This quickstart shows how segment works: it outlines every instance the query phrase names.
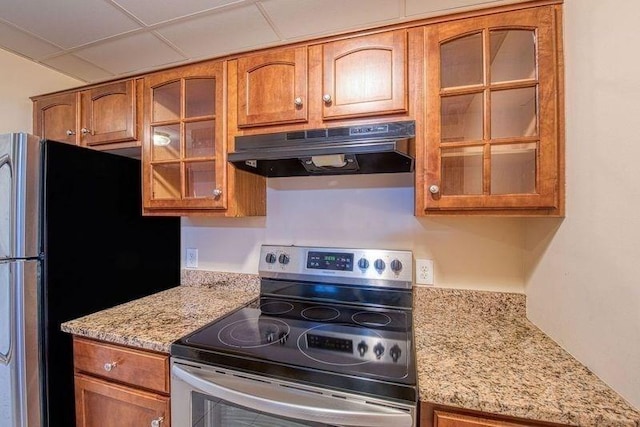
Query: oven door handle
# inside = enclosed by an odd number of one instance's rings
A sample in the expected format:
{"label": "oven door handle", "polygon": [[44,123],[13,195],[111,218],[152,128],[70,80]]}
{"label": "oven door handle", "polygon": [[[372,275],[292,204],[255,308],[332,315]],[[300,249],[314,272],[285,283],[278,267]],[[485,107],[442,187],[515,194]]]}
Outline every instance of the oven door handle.
{"label": "oven door handle", "polygon": [[222,374],[182,365],[173,364],[171,369],[172,375],[194,388],[212,397],[222,399],[230,403],[262,412],[300,420],[317,422],[331,425],[373,427],[410,427],[414,426],[412,415],[407,411],[390,407],[328,396],[319,393],[277,383],[255,380],[230,374]]}

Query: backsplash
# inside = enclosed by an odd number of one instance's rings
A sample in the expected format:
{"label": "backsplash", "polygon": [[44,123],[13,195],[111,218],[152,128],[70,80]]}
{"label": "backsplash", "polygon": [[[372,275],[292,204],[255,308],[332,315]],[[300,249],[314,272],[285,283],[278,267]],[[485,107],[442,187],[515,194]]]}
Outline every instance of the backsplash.
{"label": "backsplash", "polygon": [[254,274],[235,273],[201,270],[182,269],[181,274],[181,285],[190,286],[205,286],[228,287],[232,289],[247,291],[258,293],[260,288],[260,281],[259,276]]}

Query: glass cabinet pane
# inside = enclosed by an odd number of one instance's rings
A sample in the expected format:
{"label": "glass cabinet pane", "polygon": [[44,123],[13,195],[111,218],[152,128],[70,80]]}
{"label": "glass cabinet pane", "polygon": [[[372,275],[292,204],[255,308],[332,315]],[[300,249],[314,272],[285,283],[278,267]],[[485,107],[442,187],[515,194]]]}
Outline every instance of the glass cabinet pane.
{"label": "glass cabinet pane", "polygon": [[213,197],[213,192],[216,187],[215,172],[215,162],[211,161],[205,162],[190,162],[185,164],[186,176],[186,197],[190,198]]}
{"label": "glass cabinet pane", "polygon": [[535,193],[537,145],[536,143],[526,143],[523,144],[495,145],[491,147],[491,194],[528,194]]}
{"label": "glass cabinet pane", "polygon": [[491,56],[491,81],[492,83],[536,78],[535,32],[531,30],[500,30],[490,32]]}
{"label": "glass cabinet pane", "polygon": [[476,147],[450,148],[442,148],[441,179],[441,195],[463,195],[482,194],[483,172],[483,148],[480,146]]}
{"label": "glass cabinet pane", "polygon": [[160,126],[156,126],[152,127],[152,138],[153,142],[152,149],[152,160],[171,160],[180,158],[180,127],[177,123],[176,125]]}
{"label": "glass cabinet pane", "polygon": [[152,165],[152,177],[153,199],[181,199],[181,194],[180,185],[181,181],[180,176],[180,163],[172,163],[168,164]]}
{"label": "glass cabinet pane", "polygon": [[185,80],[185,118],[188,118],[204,116],[210,116],[215,114],[215,79],[211,78],[195,78]]}
{"label": "glass cabinet pane", "polygon": [[536,87],[512,89],[491,92],[491,137],[496,138],[530,136],[537,135],[537,120]]}
{"label": "glass cabinet pane", "polygon": [[178,120],[180,117],[180,81],[176,81],[171,83],[165,84],[154,88],[152,94],[153,105],[152,106],[153,115],[152,120],[153,122]]}
{"label": "glass cabinet pane", "polygon": [[441,98],[441,138],[443,142],[448,142],[478,140],[483,138],[483,93],[451,96]]}
{"label": "glass cabinet pane", "polygon": [[441,56],[441,88],[448,88],[471,85],[484,84],[483,71],[483,46],[482,33],[477,33],[449,41],[441,44],[440,50]]}
{"label": "glass cabinet pane", "polygon": [[185,128],[186,133],[185,140],[186,152],[185,157],[203,157],[208,156],[210,157],[215,155],[215,121],[213,120],[206,121],[186,123]]}

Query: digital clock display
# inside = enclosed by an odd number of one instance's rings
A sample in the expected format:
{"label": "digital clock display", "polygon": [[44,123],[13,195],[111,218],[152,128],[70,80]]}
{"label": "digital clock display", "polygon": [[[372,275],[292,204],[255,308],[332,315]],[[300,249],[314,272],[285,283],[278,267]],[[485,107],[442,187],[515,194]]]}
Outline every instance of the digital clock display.
{"label": "digital clock display", "polygon": [[353,353],[353,343],[351,340],[325,336],[310,333],[306,335],[307,340],[307,344],[309,348],[315,348],[319,349],[335,351],[347,353]]}
{"label": "digital clock display", "polygon": [[322,252],[318,251],[309,251],[307,258],[307,268],[314,269],[344,271],[353,271],[353,261],[354,257],[353,253]]}

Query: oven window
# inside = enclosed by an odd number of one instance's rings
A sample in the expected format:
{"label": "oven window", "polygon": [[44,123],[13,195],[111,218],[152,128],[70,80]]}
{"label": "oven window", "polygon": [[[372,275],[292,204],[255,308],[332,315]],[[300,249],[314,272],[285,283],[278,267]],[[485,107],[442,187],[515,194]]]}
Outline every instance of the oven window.
{"label": "oven window", "polygon": [[243,427],[247,426],[256,427],[335,427],[334,425],[324,424],[307,421],[297,420],[252,410],[252,409],[237,406],[223,400],[218,399],[196,392],[192,392],[192,413],[191,418],[193,427]]}

